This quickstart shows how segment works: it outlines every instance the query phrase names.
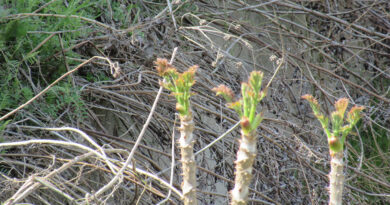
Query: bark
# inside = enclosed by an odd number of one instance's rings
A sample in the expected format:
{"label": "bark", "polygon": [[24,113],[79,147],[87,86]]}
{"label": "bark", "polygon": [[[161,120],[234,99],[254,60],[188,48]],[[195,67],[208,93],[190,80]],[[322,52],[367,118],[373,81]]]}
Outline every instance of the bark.
{"label": "bark", "polygon": [[236,166],[235,177],[235,184],[234,188],[231,192],[232,201],[231,202],[232,205],[240,205],[247,204],[250,182],[251,184],[252,176],[253,164],[255,159],[257,150],[256,149],[256,140],[257,142],[256,132],[253,132],[246,135],[241,131],[240,147],[237,153],[237,158],[235,162]]}
{"label": "bark", "polygon": [[194,125],[193,118],[191,114],[185,116],[180,116],[181,124],[180,129],[179,127],[180,132],[180,136],[179,143],[181,151],[182,173],[183,177],[182,188],[183,196],[183,200],[185,205],[197,205],[196,190],[197,183],[196,178],[196,168],[195,159],[193,151],[193,146],[195,142],[193,135]]}
{"label": "bark", "polygon": [[342,197],[344,182],[344,178],[343,169],[344,165],[343,160],[343,152],[341,151],[337,153],[334,153],[332,157],[331,158],[331,171],[329,175],[330,182],[329,193],[330,194],[329,205],[341,205],[342,203]]}

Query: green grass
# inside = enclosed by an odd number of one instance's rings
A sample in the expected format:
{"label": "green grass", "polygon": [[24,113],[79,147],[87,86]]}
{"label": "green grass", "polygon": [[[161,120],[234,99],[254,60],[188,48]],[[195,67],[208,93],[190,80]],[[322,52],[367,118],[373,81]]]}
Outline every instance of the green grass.
{"label": "green grass", "polygon": [[[62,48],[60,42],[62,42],[64,49],[69,48],[89,36],[92,32],[96,32],[95,26],[78,18],[64,17],[25,16],[9,18],[13,14],[32,13],[48,2],[43,0],[0,1],[0,90],[0,115],[3,115],[30,99],[42,89],[65,73],[67,69],[62,55],[54,57],[53,54],[61,52]],[[79,87],[73,85],[69,76],[44,95],[44,103],[38,100],[41,111],[54,119],[68,107],[77,118],[86,115],[84,101],[80,96]],[[111,15],[107,8],[107,1],[77,0],[69,1],[67,6],[61,1],[56,1],[39,11],[40,14],[74,15],[91,19],[108,19]],[[120,25],[124,28],[137,21],[137,16],[130,16],[130,10],[139,10],[138,5],[132,4],[125,7],[114,1],[111,5],[113,12],[112,18],[115,23]],[[109,78],[103,73],[88,73],[86,77],[88,81],[93,82]],[[74,58],[89,58],[70,50],[64,55]],[[61,32],[42,44],[40,48],[33,52],[31,52],[54,32]],[[66,59],[70,69],[77,66],[80,62]],[[33,113],[34,109],[28,110],[30,105],[26,109]],[[40,89],[36,89],[38,84]]]}
{"label": "green grass", "polygon": [[[363,153],[363,162],[360,171],[374,178],[381,180],[386,183],[390,182],[390,164],[389,160],[390,154],[390,137],[388,132],[383,125],[373,124],[366,126],[361,121],[357,126],[361,138],[355,134],[349,141],[355,152],[351,152],[348,159],[351,166],[358,167],[361,159],[361,153]],[[389,189],[363,176],[357,175],[355,186],[365,191],[375,193],[390,193]],[[383,202],[383,198],[379,197],[369,196],[367,194],[367,202],[373,203],[376,202]]]}

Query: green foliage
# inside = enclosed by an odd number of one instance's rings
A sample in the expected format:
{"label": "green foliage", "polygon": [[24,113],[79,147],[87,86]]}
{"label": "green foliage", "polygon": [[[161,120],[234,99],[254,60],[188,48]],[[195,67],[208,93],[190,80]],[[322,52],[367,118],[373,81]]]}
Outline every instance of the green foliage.
{"label": "green foliage", "polygon": [[[11,120],[6,120],[8,121],[4,121],[0,122],[0,143],[1,143],[5,141],[4,137],[3,133],[4,135],[4,131],[6,127]],[[3,154],[7,152],[7,150],[5,149],[0,149],[0,154]],[[7,169],[5,169],[0,166],[0,172],[5,173]]]}
{"label": "green foliage", "polygon": [[164,78],[164,82],[162,82],[162,86],[167,89],[170,90],[177,100],[176,109],[182,116],[186,116],[190,114],[190,103],[189,98],[190,100],[191,94],[190,89],[195,83],[195,73],[198,67],[194,66],[190,67],[188,70],[181,74],[177,72],[176,68],[169,64],[167,60],[158,58],[155,62],[157,71],[160,76]]}
{"label": "green foliage", "polygon": [[335,102],[335,111],[331,113],[332,133],[330,130],[328,122],[328,118],[321,112],[320,107],[317,100],[313,96],[309,95],[305,95],[301,98],[308,100],[309,103],[313,111],[315,116],[320,122],[328,138],[329,147],[331,155],[343,151],[346,136],[350,133],[352,129],[361,118],[361,113],[364,107],[360,106],[355,106],[351,108],[347,115],[347,122],[349,123],[343,126],[345,112],[347,108],[348,104],[348,99],[342,98]]}
{"label": "green foliage", "polygon": [[14,67],[15,61],[7,61],[5,64],[6,67],[4,69],[0,70],[0,79],[2,79],[0,82],[0,88],[2,92],[0,92],[0,111],[6,108],[14,108],[20,101],[22,96],[20,95],[21,89],[21,83],[18,79],[17,77],[17,73],[15,73],[16,69]]}
{"label": "green foliage", "polygon": [[[380,167],[385,167],[383,170],[388,172],[387,176],[390,176],[390,162],[387,160],[385,160],[381,157],[388,157],[390,153],[389,154],[390,148],[390,136],[387,130],[387,128],[375,123],[373,123],[365,129],[358,129],[361,130],[360,134],[363,145],[362,147],[358,139],[353,140],[350,142],[354,149],[359,153],[361,153],[361,148],[363,148],[364,159],[369,159],[371,164]],[[360,128],[364,125],[362,123],[358,123],[356,127]],[[359,157],[361,156],[356,156]]]}
{"label": "green foliage", "polygon": [[[68,48],[91,33],[93,28],[90,24],[79,18],[73,18],[69,16],[72,15],[94,19],[99,16],[107,15],[108,11],[100,9],[105,7],[108,1],[101,0],[97,1],[85,0],[81,0],[69,1],[67,5],[60,1],[55,1],[38,12],[45,14],[65,15],[70,17],[64,18],[53,16],[28,16],[10,17],[15,14],[32,13],[48,2],[44,0],[20,0],[16,1],[3,1],[0,7],[0,87],[0,113],[1,115],[15,108],[33,97],[37,91],[33,88],[31,83],[44,87],[67,71],[62,58],[56,58],[52,55],[60,52],[62,48],[60,44],[60,39],[64,48]],[[84,116],[85,112],[84,104],[78,92],[78,88],[73,86],[70,81],[63,81],[44,95],[45,103],[40,104],[39,107],[43,112],[54,118],[58,117],[65,109],[70,109],[77,117]],[[136,7],[126,8],[122,8],[120,4],[114,2],[111,6],[116,13],[114,18],[119,21],[126,22],[128,17],[126,11]],[[98,76],[89,76],[89,80],[94,81],[108,78],[100,75]],[[66,52],[66,56],[80,58],[78,54],[70,50]],[[68,65],[72,67],[80,63],[69,59],[67,61]],[[53,32],[62,32],[45,41]],[[35,48],[42,43],[44,42],[36,51],[30,52]],[[28,111],[36,112],[32,109]],[[27,76],[21,73],[27,73]],[[29,109],[28,105],[25,109]]]}
{"label": "green foliage", "polygon": [[212,90],[217,93],[215,94],[223,96],[228,103],[227,106],[230,108],[235,110],[239,115],[241,119],[241,126],[244,133],[249,133],[257,129],[263,119],[260,113],[256,114],[256,110],[259,103],[266,95],[266,90],[261,91],[261,86],[263,77],[263,73],[260,71],[252,71],[248,83],[241,83],[241,90],[242,98],[234,102],[234,95],[231,89],[224,85],[220,85]]}
{"label": "green foliage", "polygon": [[1,34],[1,40],[6,41],[15,41],[23,37],[27,34],[27,27],[26,23],[21,20],[13,20],[6,24],[6,25],[4,29]]}
{"label": "green foliage", "polygon": [[[388,160],[390,155],[390,137],[387,126],[382,126],[389,122],[381,121],[386,119],[374,115],[369,117],[376,120],[378,122],[370,123],[372,122],[367,123],[357,122],[357,128],[359,131],[360,137],[351,138],[349,141],[354,152],[349,152],[348,159],[350,166],[355,167],[361,166],[361,172],[371,176],[374,176],[386,182],[390,181],[390,161]],[[370,192],[374,192],[378,190],[383,190],[383,193],[390,193],[389,187],[376,183],[364,176],[359,176],[354,180],[355,185],[365,191]],[[381,204],[382,198],[374,196],[367,196],[367,201],[371,204]]]}
{"label": "green foliage", "polygon": [[65,82],[59,84],[48,91],[45,98],[45,104],[48,105],[42,109],[52,117],[54,117],[68,109],[76,116],[74,117],[83,118],[86,116],[86,112],[84,108],[85,106],[84,102],[78,92],[79,89],[71,86],[71,84]]}
{"label": "green foliage", "polygon": [[7,120],[7,121],[0,122],[0,143],[4,141],[3,133],[4,134],[3,132],[7,125],[10,121],[11,120]]}
{"label": "green foliage", "polygon": [[[111,2],[113,19],[122,29],[124,29],[132,25],[129,24],[135,24],[138,19],[141,10],[140,9],[138,5],[130,3],[124,9],[123,6],[122,7],[121,2],[119,2],[113,1],[115,2]],[[135,10],[135,14],[133,18],[131,15],[131,10]],[[106,1],[103,2],[106,3]]]}

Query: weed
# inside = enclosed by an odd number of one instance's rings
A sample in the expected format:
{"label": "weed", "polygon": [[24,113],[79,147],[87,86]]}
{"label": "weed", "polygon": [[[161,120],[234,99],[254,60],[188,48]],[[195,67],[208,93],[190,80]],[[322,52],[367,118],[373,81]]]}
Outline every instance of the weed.
{"label": "weed", "polygon": [[[15,14],[32,13],[46,2],[42,0],[22,0],[4,3],[0,8],[0,77],[2,80],[0,83],[0,110],[2,113],[4,109],[13,109],[18,105],[33,97],[38,92],[37,87],[45,83],[49,83],[56,79],[67,71],[63,57],[59,58],[52,55],[55,53],[59,53],[63,47],[68,48],[80,39],[84,38],[93,31],[91,26],[85,26],[81,19],[75,18],[60,18],[53,16],[11,16]],[[83,101],[78,92],[79,88],[73,85],[71,80],[62,82],[54,87],[52,91],[49,91],[44,104],[40,105],[41,110],[53,118],[55,118],[59,115],[66,109],[74,110],[77,116],[73,117],[78,118],[86,114]],[[45,14],[74,15],[90,18],[101,15],[95,8],[106,1],[88,1],[75,0],[66,5],[61,1],[53,2],[48,6],[44,7],[40,12]],[[75,51],[70,50],[66,52],[67,57],[80,57]],[[67,58],[68,65],[73,66],[80,63]],[[124,20],[125,16],[120,15],[117,20]],[[91,81],[97,78],[90,78]],[[63,44],[61,47],[60,40]]]}

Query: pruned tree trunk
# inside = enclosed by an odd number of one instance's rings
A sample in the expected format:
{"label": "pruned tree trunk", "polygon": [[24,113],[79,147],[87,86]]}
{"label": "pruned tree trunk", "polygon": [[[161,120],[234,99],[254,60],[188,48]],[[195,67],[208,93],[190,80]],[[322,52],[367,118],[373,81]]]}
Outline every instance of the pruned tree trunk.
{"label": "pruned tree trunk", "polygon": [[329,175],[330,182],[329,193],[330,194],[329,205],[341,205],[342,203],[342,199],[344,182],[344,178],[343,169],[344,165],[343,160],[343,152],[341,151],[342,152],[334,153],[331,157],[331,171]]}
{"label": "pruned tree trunk", "polygon": [[231,192],[232,201],[231,202],[232,205],[240,205],[247,204],[250,182],[251,184],[252,176],[253,165],[257,152],[256,145],[257,137],[255,131],[245,135],[242,131],[241,134],[240,145],[239,149],[237,153],[237,158],[235,162],[236,166],[235,177],[235,184],[234,188]]}
{"label": "pruned tree trunk", "polygon": [[196,180],[196,168],[195,159],[193,151],[193,146],[195,142],[193,135],[194,126],[193,117],[190,111],[190,114],[185,116],[180,116],[181,124],[180,129],[179,127],[180,133],[180,137],[179,141],[181,152],[182,171],[183,177],[182,188],[183,196],[183,200],[185,205],[197,205],[196,190],[197,183]]}

